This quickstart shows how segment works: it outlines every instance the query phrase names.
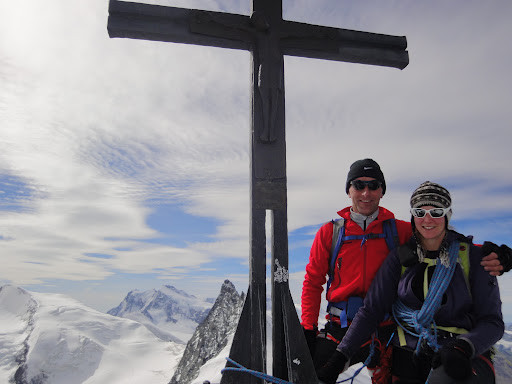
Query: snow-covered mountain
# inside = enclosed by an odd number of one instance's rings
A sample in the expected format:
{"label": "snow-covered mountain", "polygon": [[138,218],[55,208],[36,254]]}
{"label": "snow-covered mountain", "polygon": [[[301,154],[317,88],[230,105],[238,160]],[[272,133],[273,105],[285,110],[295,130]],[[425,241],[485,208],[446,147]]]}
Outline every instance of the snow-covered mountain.
{"label": "snow-covered mountain", "polygon": [[[212,384],[219,383],[231,345],[238,315],[235,308],[241,308],[242,296],[238,295],[230,283],[225,282],[213,308],[189,342],[185,353],[185,344],[162,340],[154,335],[154,329],[166,321],[145,322],[153,327],[152,333],[142,324],[132,320],[101,313],[63,295],[34,293],[9,285],[0,287],[0,383],[29,384],[168,384],[175,373],[188,376],[190,381],[176,379],[176,383],[202,384],[204,380],[210,380]],[[512,376],[510,368],[512,360],[512,330],[510,326],[503,338],[496,346],[495,364],[497,373],[497,384],[510,383]],[[175,325],[186,318],[169,313],[169,317],[163,316],[165,305],[148,304],[160,302],[148,300],[146,307],[153,320],[168,318],[176,320]],[[364,368],[354,381],[355,384],[372,383]],[[184,306],[177,313],[187,312],[189,295],[178,293],[178,297],[184,297]],[[339,377],[349,378],[358,365]],[[172,331],[165,329],[156,333],[172,336]],[[129,313],[128,305],[122,307]],[[178,290],[168,288],[174,293]]]}
{"label": "snow-covered mountain", "polygon": [[166,285],[157,290],[156,289],[144,291],[134,290],[129,292],[123,301],[115,308],[108,311],[110,315],[131,319],[143,324],[159,338],[166,341],[173,341],[186,344],[192,335],[197,326],[205,319],[212,306],[211,300],[202,300],[196,297],[169,285]]}
{"label": "snow-covered mountain", "polygon": [[512,325],[508,325],[507,330],[502,338],[495,346],[496,353],[494,357],[494,364],[497,377],[497,384],[508,384],[512,383]]}
{"label": "snow-covered mountain", "polygon": [[113,384],[168,383],[185,348],[183,344],[162,341],[141,324],[131,320],[116,317],[96,311],[64,295],[32,293],[17,287],[7,285],[0,288],[0,383],[31,384]]}

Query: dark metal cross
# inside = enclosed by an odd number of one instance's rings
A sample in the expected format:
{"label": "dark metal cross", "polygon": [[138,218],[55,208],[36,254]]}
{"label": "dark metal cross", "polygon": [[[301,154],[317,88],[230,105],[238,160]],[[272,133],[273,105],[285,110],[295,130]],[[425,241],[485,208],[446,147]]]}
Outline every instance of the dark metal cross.
{"label": "dark metal cross", "polygon": [[[230,358],[248,368],[260,372],[266,371],[266,242],[265,219],[267,210],[271,211],[272,227],[271,253],[272,259],[272,375],[296,383],[316,383],[317,379],[289,289],[288,280],[287,189],[286,180],[284,68],[283,55],[306,57],[392,67],[402,69],[408,65],[407,41],[405,37],[392,36],[286,21],[282,19],[282,0],[252,0],[252,16],[151,5],[110,0],[108,30],[110,37],[118,37],[171,42],[247,50],[252,54],[251,188],[250,267],[250,281],[246,299],[230,352]],[[225,372],[221,383],[261,383],[262,379],[251,376],[240,377],[240,372]]]}

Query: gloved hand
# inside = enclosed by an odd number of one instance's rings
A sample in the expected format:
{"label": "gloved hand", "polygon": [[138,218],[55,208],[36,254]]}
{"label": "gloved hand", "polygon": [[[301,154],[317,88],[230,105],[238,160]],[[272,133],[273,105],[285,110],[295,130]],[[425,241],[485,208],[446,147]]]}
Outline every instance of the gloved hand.
{"label": "gloved hand", "polygon": [[323,365],[317,373],[317,376],[321,383],[328,384],[335,384],[339,374],[346,370],[348,367],[348,363],[349,359],[342,353],[336,350],[331,356],[327,362]]}
{"label": "gloved hand", "polygon": [[499,262],[503,269],[499,274],[510,271],[512,268],[512,250],[508,246],[504,244],[499,246],[491,242],[485,241],[482,247],[482,253],[484,257],[488,255],[493,252],[497,254]]}
{"label": "gloved hand", "polygon": [[500,263],[503,267],[503,272],[507,272],[511,270],[512,268],[512,249],[507,246],[508,245],[502,244],[500,247],[500,251],[498,254],[498,258],[500,261]]}
{"label": "gloved hand", "polygon": [[304,335],[308,346],[308,348],[312,357],[314,356],[316,341],[316,337],[318,332],[316,328],[310,330],[303,328]]}
{"label": "gloved hand", "polygon": [[439,362],[434,361],[438,357],[425,340],[423,340],[421,346],[418,351],[415,351],[412,355],[412,362],[415,367],[416,371],[421,372],[426,372],[430,371],[431,367],[435,367],[441,365],[440,359],[438,358]]}
{"label": "gloved hand", "polygon": [[499,251],[499,246],[494,243],[486,240],[482,246],[482,252],[483,256],[486,256],[493,252],[495,252],[497,255]]}
{"label": "gloved hand", "polygon": [[[472,346],[465,339],[453,339],[443,346],[439,352],[439,361],[443,366],[446,373],[455,380],[463,380],[469,377],[472,373],[471,358],[472,358],[473,350]],[[437,365],[433,363],[434,368]]]}

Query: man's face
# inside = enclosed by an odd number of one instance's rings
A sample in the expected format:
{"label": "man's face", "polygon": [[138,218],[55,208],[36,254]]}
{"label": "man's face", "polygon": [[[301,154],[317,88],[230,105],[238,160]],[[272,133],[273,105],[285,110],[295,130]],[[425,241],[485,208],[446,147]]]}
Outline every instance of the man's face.
{"label": "man's face", "polygon": [[[357,190],[352,184],[349,189],[348,195],[352,201],[352,209],[356,212],[366,216],[370,215],[378,209],[380,201],[383,195],[382,187],[381,186],[375,190],[371,190],[366,184],[363,189]],[[368,181],[376,179],[369,177],[360,177],[355,180]]]}

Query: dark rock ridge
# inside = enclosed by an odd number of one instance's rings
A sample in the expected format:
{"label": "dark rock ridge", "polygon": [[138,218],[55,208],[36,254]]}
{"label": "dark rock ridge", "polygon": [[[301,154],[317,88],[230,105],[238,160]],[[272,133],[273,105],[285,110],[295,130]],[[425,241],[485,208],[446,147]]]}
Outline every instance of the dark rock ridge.
{"label": "dark rock ridge", "polygon": [[221,291],[207,317],[197,328],[187,345],[182,358],[169,384],[190,384],[192,380],[198,376],[200,368],[209,360],[218,355],[227,344],[230,335],[234,333],[242,310],[245,297],[244,293],[238,294],[233,284],[226,279],[221,287]]}

